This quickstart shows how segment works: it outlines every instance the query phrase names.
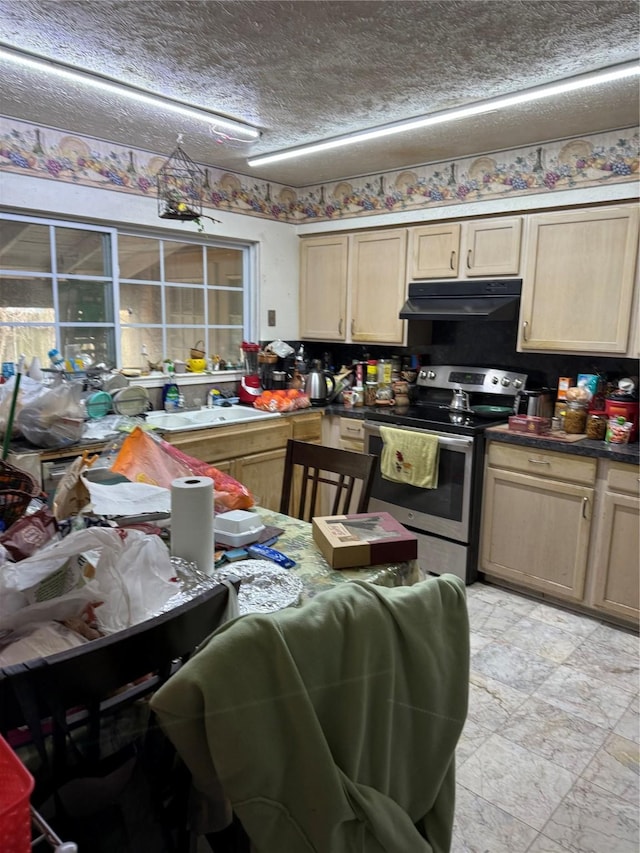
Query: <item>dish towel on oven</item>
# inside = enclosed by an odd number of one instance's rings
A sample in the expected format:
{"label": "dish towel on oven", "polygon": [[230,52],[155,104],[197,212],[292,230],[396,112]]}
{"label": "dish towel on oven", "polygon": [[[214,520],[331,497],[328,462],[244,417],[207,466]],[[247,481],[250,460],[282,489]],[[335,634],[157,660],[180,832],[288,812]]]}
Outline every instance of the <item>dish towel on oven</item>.
{"label": "dish towel on oven", "polygon": [[384,426],[380,426],[380,431],[383,443],[381,459],[381,472],[384,479],[428,489],[436,489],[438,484],[439,440],[436,435]]}

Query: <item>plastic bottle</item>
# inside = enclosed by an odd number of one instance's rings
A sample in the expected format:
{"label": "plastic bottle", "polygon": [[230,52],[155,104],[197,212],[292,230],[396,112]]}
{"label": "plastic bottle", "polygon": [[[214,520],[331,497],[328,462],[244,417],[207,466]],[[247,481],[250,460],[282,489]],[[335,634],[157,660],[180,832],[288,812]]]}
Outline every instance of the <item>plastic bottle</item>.
{"label": "plastic bottle", "polygon": [[166,380],[162,393],[162,403],[165,411],[169,412],[178,410],[180,407],[181,394],[178,386],[171,375]]}
{"label": "plastic bottle", "polygon": [[49,358],[54,369],[61,371],[65,370],[64,369],[64,360],[61,354],[58,349],[52,348],[48,353]]}

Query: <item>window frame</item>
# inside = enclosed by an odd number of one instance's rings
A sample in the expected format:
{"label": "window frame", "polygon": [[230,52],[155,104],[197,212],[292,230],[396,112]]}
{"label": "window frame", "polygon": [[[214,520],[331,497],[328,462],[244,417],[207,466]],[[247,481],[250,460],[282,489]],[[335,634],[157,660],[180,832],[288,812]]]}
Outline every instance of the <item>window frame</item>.
{"label": "window frame", "polygon": [[[233,323],[210,323],[207,294],[213,290],[230,290],[241,293],[243,306],[242,340],[255,340],[257,331],[257,247],[252,242],[216,239],[214,235],[185,234],[173,229],[130,226],[126,224],[99,223],[88,220],[61,219],[37,215],[19,214],[0,209],[0,227],[4,221],[21,222],[48,227],[51,271],[45,273],[34,270],[16,270],[0,267],[0,275],[16,278],[43,278],[51,281],[54,316],[53,322],[11,323],[1,322],[0,326],[53,327],[55,336],[54,346],[60,350],[62,338],[61,330],[67,328],[85,328],[89,323],[61,321],[58,285],[60,280],[92,282],[105,282],[111,286],[112,321],[90,323],[93,327],[113,329],[116,366],[122,368],[122,328],[146,327],[150,324],[122,323],[120,317],[120,283],[137,284],[150,284],[159,287],[162,295],[161,314],[162,322],[152,327],[161,329],[163,358],[171,357],[167,352],[167,333],[170,329],[189,328],[190,324],[171,323],[167,317],[165,295],[167,287],[185,287],[202,289],[204,301],[204,328],[205,340],[211,330],[239,328]],[[136,237],[154,240],[158,243],[177,242],[202,246],[203,270],[203,284],[165,281],[164,251],[159,251],[160,267],[160,281],[120,278],[118,243],[120,236]],[[62,273],[58,272],[55,245],[55,228],[84,230],[105,235],[110,239],[110,250],[104,258],[111,265],[111,276],[97,276]],[[236,250],[242,252],[242,288],[226,288],[222,285],[209,284],[206,257],[206,247]]]}

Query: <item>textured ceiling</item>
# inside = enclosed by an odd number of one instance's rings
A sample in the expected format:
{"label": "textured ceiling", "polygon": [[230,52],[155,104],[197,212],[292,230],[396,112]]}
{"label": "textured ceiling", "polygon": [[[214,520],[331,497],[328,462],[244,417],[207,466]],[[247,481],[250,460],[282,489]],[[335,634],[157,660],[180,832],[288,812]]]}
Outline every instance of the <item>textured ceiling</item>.
{"label": "textured ceiling", "polygon": [[303,0],[294,2],[189,0],[0,0],[0,39],[4,43],[103,74],[249,122],[263,131],[260,140],[249,144],[221,143],[197,121],[173,118],[160,108],[137,106],[118,96],[101,96],[42,73],[21,71],[1,62],[0,113],[150,151],[170,153],[180,132],[184,133],[184,149],[198,162],[296,187],[635,125],[639,122],[638,78],[485,116],[251,170],[246,161],[252,156],[493,97],[637,59],[640,32],[637,0],[391,0],[387,2]]}

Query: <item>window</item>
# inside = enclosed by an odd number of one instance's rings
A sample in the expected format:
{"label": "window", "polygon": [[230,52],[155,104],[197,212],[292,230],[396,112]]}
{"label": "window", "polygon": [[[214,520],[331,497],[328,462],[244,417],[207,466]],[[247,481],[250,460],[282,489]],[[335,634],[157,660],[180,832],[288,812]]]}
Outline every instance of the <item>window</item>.
{"label": "window", "polygon": [[48,351],[54,346],[64,354],[66,346],[77,345],[93,362],[128,367],[142,366],[144,358],[157,363],[167,358],[187,360],[191,348],[202,340],[206,354],[217,355],[232,366],[240,364],[240,346],[243,338],[251,338],[249,254],[249,246],[216,245],[199,239],[183,239],[90,225],[80,225],[0,213],[0,361],[17,362],[21,353],[48,363]]}

